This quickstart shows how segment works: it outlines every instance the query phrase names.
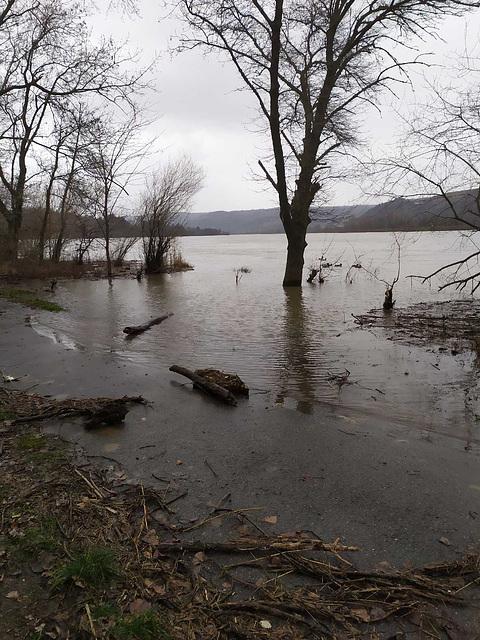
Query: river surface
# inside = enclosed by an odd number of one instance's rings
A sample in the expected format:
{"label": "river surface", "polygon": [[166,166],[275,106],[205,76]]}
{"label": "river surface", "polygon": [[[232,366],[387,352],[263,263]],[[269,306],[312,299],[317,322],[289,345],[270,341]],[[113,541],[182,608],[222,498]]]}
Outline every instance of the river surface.
{"label": "river surface", "polygon": [[[325,270],[325,282],[285,290],[281,287],[287,243],[283,235],[250,235],[181,238],[180,248],[184,258],[195,267],[193,271],[146,277],[140,283],[133,278],[116,279],[111,287],[106,280],[61,281],[54,296],[69,312],[43,316],[35,328],[67,348],[112,353],[121,361],[139,364],[152,374],[175,363],[192,369],[210,367],[237,373],[252,390],[251,403],[268,402],[309,413],[317,402],[328,402],[405,421],[423,424],[429,429],[467,436],[477,413],[477,397],[472,386],[475,375],[473,355],[468,351],[455,356],[439,350],[437,345],[426,348],[391,341],[381,328],[357,327],[352,316],[382,305],[385,286],[380,280],[391,282],[397,273],[398,259],[393,233],[309,235],[305,269],[323,256],[330,262],[343,265]],[[460,295],[449,289],[439,292],[440,279],[426,284],[406,277],[412,274],[427,275],[446,263],[459,259],[472,250],[472,242],[456,232],[397,234],[401,248],[401,277],[394,290],[399,308],[423,301],[444,300]],[[166,311],[175,314],[170,319],[131,340],[122,333],[124,326],[139,324]],[[235,270],[242,267],[250,269],[236,285]],[[348,269],[359,261],[366,269]]]}

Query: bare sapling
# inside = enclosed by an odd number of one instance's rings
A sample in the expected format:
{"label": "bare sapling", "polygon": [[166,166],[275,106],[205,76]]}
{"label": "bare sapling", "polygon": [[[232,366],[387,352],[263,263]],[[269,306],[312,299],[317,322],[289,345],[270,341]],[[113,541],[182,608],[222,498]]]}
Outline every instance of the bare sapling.
{"label": "bare sapling", "polygon": [[136,243],[138,239],[137,237],[123,237],[125,238],[120,238],[111,251],[111,256],[114,267],[120,267],[124,264],[126,257],[128,253],[133,247]]}
{"label": "bare sapling", "polygon": [[378,269],[370,269],[364,266],[361,261],[361,256],[355,255],[355,260],[347,272],[346,279],[351,283],[353,278],[350,274],[353,269],[361,269],[374,279],[385,284],[386,288],[384,296],[383,307],[384,310],[389,311],[393,309],[396,301],[393,298],[393,293],[394,287],[399,280],[401,269],[401,242],[397,234],[394,232],[394,242],[391,253],[396,252],[397,256],[397,273],[391,282],[388,281],[382,278],[378,275]]}
{"label": "bare sapling", "polygon": [[238,285],[244,274],[251,273],[251,269],[245,266],[240,268],[234,269],[236,286],[237,285]]}
{"label": "bare sapling", "polygon": [[142,236],[145,273],[160,273],[168,270],[167,260],[175,239],[178,235],[181,227],[185,221],[191,201],[201,188],[204,176],[203,170],[199,167],[188,157],[182,156],[157,169],[146,181],[140,204],[139,220]]}
{"label": "bare sapling", "polygon": [[323,284],[335,268],[342,267],[342,260],[344,252],[334,258],[330,258],[329,255],[334,240],[333,236],[329,243],[324,245],[321,252],[321,256],[309,265],[309,273],[307,279],[307,283],[313,283],[317,275],[319,284]]}

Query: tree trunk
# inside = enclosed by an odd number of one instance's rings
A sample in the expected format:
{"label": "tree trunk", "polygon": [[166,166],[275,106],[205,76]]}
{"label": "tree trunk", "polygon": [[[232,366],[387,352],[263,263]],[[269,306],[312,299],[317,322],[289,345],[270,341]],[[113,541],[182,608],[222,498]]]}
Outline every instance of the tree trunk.
{"label": "tree trunk", "polygon": [[18,256],[19,236],[20,226],[18,218],[13,214],[11,218],[7,220],[7,234],[5,250],[5,259],[8,261],[13,261],[17,260]]}
{"label": "tree trunk", "polygon": [[52,263],[59,263],[61,256],[64,244],[63,229],[61,229],[58,236],[55,241],[54,248],[52,254]]}
{"label": "tree trunk", "polygon": [[302,225],[296,224],[293,229],[286,229],[286,233],[288,242],[287,253],[287,258],[284,278],[283,283],[283,287],[301,287],[302,281],[304,262],[304,252],[307,245],[306,239],[307,225]]}

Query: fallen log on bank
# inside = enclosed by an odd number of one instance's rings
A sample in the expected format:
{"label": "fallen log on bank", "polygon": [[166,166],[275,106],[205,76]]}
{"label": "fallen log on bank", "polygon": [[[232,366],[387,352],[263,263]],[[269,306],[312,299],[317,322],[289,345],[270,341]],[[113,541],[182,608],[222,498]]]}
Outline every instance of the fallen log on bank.
{"label": "fallen log on bank", "polygon": [[156,318],[149,321],[141,325],[133,326],[126,326],[122,331],[128,335],[134,335],[142,332],[147,330],[152,326],[159,324],[173,315],[173,313],[168,313]]}
{"label": "fallen log on bank", "polygon": [[233,406],[237,406],[237,401],[232,393],[223,387],[203,377],[192,371],[180,366],[172,365],[169,370],[186,377],[192,381],[194,385],[201,389],[207,393],[216,397],[225,403]]}
{"label": "fallen log on bank", "polygon": [[161,553],[179,553],[204,551],[223,553],[243,553],[257,551],[262,551],[276,553],[297,553],[301,551],[311,551],[316,550],[333,552],[337,554],[344,552],[355,552],[360,549],[356,546],[349,546],[338,543],[326,543],[318,539],[305,538],[289,539],[279,536],[273,538],[255,537],[244,537],[225,542],[207,542],[203,540],[187,540],[176,542],[160,542],[155,544],[155,549]]}

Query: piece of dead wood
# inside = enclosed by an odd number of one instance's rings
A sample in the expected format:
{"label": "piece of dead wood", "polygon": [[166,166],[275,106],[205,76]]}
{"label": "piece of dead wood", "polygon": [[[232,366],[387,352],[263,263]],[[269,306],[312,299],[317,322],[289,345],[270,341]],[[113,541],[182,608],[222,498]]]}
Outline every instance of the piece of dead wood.
{"label": "piece of dead wood", "polygon": [[151,327],[155,325],[159,324],[173,315],[173,313],[168,313],[153,319],[143,324],[134,326],[128,326],[123,329],[123,332],[128,335],[134,335],[143,332],[147,330]]}
{"label": "piece of dead wood", "polygon": [[65,418],[71,416],[92,416],[97,411],[106,406],[123,405],[127,403],[134,403],[147,404],[146,400],[141,396],[124,396],[120,398],[91,398],[79,399],[73,398],[62,401],[57,401],[50,399],[40,398],[45,404],[44,410],[34,414],[19,417],[12,421],[12,424],[18,424],[27,423],[54,418]]}
{"label": "piece of dead wood", "polygon": [[358,547],[352,546],[348,546],[337,543],[326,543],[320,540],[307,538],[291,539],[284,538],[278,536],[274,538],[254,537],[242,537],[226,542],[185,541],[179,542],[161,542],[156,549],[161,552],[168,553],[208,551],[222,553],[241,553],[253,551],[284,552],[292,552],[318,550],[331,551],[338,553],[343,552],[358,551]]}
{"label": "piece of dead wood", "polygon": [[206,379],[192,371],[180,366],[173,365],[168,369],[171,371],[186,377],[192,381],[194,385],[201,389],[205,392],[216,397],[225,403],[233,406],[237,406],[237,401],[232,393],[223,387]]}

